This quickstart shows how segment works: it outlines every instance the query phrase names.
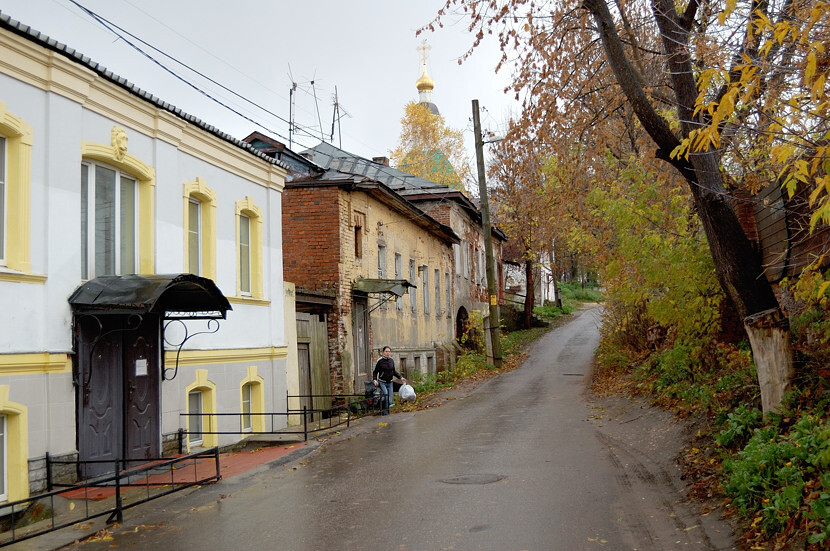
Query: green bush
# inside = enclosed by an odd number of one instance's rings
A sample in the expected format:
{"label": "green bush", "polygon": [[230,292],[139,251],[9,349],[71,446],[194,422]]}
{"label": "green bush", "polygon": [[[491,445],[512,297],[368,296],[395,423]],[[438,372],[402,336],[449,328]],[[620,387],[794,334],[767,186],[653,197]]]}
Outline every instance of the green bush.
{"label": "green bush", "polygon": [[602,293],[594,286],[583,287],[581,283],[577,282],[562,282],[557,284],[560,291],[563,304],[567,303],[590,302],[601,302],[603,298]]}
{"label": "green bush", "polygon": [[715,441],[720,445],[726,447],[735,445],[735,447],[741,446],[746,443],[746,439],[750,436],[752,430],[761,426],[763,419],[763,413],[756,408],[750,408],[743,404],[728,414],[725,423],[726,427],[715,437]]}
{"label": "green bush", "polygon": [[[742,515],[749,516],[759,513],[762,517],[761,528],[771,537],[783,530],[791,518],[803,512],[805,518],[811,521],[809,543],[824,543],[828,538],[828,527],[830,520],[830,481],[827,470],[830,465],[830,427],[823,418],[812,414],[804,414],[783,434],[776,425],[755,429],[743,449],[723,462],[724,492],[733,499],[733,504]],[[822,490],[815,495],[805,491],[806,481],[818,479]]]}

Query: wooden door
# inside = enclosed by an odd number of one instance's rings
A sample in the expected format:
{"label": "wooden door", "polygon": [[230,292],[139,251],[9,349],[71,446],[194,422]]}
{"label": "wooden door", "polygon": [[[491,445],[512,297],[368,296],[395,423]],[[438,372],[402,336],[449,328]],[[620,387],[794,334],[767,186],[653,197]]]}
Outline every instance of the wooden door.
{"label": "wooden door", "polygon": [[371,376],[371,362],[369,356],[369,351],[368,302],[367,298],[355,296],[353,300],[352,318],[353,326],[354,354],[355,377],[354,384],[354,392],[360,392],[363,387],[363,382],[369,380]]}
{"label": "wooden door", "polygon": [[311,397],[313,390],[311,368],[310,348],[308,343],[298,343],[299,372],[299,382],[300,408],[305,407],[309,409],[313,409],[313,401]]}

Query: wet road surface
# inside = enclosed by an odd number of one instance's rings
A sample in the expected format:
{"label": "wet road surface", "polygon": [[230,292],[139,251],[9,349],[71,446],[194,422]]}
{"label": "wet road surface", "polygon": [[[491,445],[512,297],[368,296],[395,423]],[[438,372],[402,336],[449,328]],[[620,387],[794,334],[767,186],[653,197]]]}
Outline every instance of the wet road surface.
{"label": "wet road surface", "polygon": [[592,421],[592,408],[584,396],[598,339],[599,308],[579,312],[572,321],[546,335],[531,348],[527,362],[519,369],[485,383],[468,396],[425,411],[370,418],[293,465],[273,467],[226,486],[220,484],[166,505],[165,511],[147,517],[147,524],[115,530],[113,541],[80,544],[81,549],[127,548],[185,550],[191,549],[368,550],[430,550],[731,549],[728,529],[712,519],[700,524],[694,505],[685,504],[666,471],[649,463],[649,453],[638,451]]}

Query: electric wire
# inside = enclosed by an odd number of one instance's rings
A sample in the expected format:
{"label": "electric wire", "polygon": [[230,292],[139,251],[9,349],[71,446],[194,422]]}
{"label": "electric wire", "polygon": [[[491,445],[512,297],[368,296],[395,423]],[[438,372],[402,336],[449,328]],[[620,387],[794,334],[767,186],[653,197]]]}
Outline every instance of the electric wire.
{"label": "electric wire", "polygon": [[[204,74],[162,51],[126,30],[111,22],[74,0],[67,0],[87,14],[102,26],[150,61],[181,82],[222,107],[250,122],[287,141],[289,139],[278,131],[246,115],[222,101],[180,75],[162,63],[125,37],[123,33],[182,66],[235,96],[282,121],[291,124],[286,119],[262,106],[241,95]],[[294,126],[301,129],[312,138],[317,138],[300,127]],[[308,146],[299,142],[304,148]]]}

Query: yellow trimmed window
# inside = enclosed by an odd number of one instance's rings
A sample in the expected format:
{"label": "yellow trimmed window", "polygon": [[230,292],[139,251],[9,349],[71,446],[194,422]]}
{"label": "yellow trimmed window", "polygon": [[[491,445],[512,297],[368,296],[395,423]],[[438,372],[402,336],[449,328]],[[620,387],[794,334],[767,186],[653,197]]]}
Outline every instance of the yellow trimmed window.
{"label": "yellow trimmed window", "polygon": [[102,275],[118,275],[131,273],[154,274],[154,202],[155,172],[153,168],[127,153],[127,138],[124,130],[115,126],[112,133],[112,145],[82,142],[81,187],[81,218],[82,248],[81,263],[82,279],[90,279]]}
{"label": "yellow trimmed window", "polygon": [[0,386],[0,429],[2,433],[0,439],[1,453],[0,478],[2,478],[2,489],[0,489],[0,501],[14,501],[29,498],[28,471],[28,440],[27,409],[24,405],[9,401],[9,386]]}
{"label": "yellow trimmed window", "polygon": [[216,220],[217,198],[215,192],[206,186],[203,178],[198,178],[193,182],[189,182],[184,185],[184,199],[185,257],[185,271],[214,280],[216,279]]}
{"label": "yellow trimmed window", "polygon": [[30,208],[31,152],[33,140],[33,129],[23,120],[8,113],[4,103],[0,103],[0,264],[10,269],[25,273],[31,272],[30,253]]}
{"label": "yellow trimmed window", "polygon": [[249,366],[248,371],[248,375],[241,383],[241,429],[243,433],[254,432],[264,432],[265,428],[265,419],[263,415],[265,399],[264,392],[264,379],[257,375],[257,370],[256,366]]}
{"label": "yellow trimmed window", "polygon": [[263,238],[262,233],[263,219],[261,210],[255,205],[249,196],[245,200],[236,202],[237,256],[238,260],[237,269],[237,295],[255,298],[263,298],[263,267],[262,248]]}
{"label": "yellow trimmed window", "polygon": [[199,446],[208,448],[218,446],[218,435],[214,433],[219,429],[216,422],[216,385],[207,378],[207,369],[196,369],[196,380],[185,389],[186,395],[186,427],[188,434],[187,443],[188,449]]}

